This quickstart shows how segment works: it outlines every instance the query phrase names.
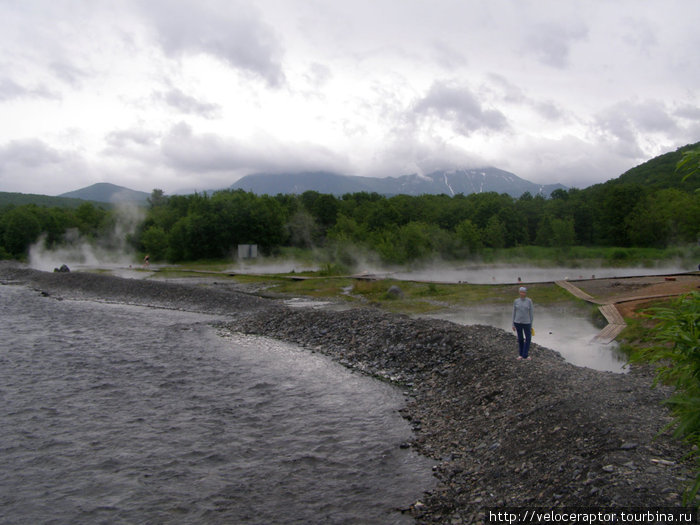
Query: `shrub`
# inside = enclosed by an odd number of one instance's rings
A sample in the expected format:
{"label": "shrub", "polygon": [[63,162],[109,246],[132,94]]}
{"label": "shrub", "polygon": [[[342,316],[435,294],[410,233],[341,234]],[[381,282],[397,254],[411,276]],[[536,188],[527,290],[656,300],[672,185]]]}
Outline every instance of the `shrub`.
{"label": "shrub", "polygon": [[648,348],[635,350],[631,362],[648,362],[658,364],[655,384],[662,382],[673,386],[675,390],[673,394],[666,402],[671,410],[673,421],[670,426],[674,431],[674,436],[687,442],[691,448],[690,456],[696,460],[696,477],[694,483],[685,494],[686,503],[695,500],[700,490],[700,293],[693,292],[677,299],[668,306],[649,309],[648,313],[657,323],[652,336],[653,345]]}

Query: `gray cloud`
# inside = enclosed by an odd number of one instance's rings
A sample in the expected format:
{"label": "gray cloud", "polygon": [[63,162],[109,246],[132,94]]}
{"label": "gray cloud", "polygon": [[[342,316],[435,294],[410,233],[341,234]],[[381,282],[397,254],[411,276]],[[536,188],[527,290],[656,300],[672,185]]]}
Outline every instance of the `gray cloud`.
{"label": "gray cloud", "polygon": [[70,184],[76,188],[80,187],[81,182],[87,182],[89,172],[83,160],[73,152],[59,150],[38,139],[27,139],[23,140],[14,140],[0,146],[0,187],[6,187],[20,186],[24,192],[43,194],[48,195],[65,192],[66,180],[70,180]]}
{"label": "gray cloud", "polygon": [[0,101],[4,101],[26,97],[31,98],[59,99],[59,96],[42,86],[34,87],[27,87],[16,82],[13,79],[5,77],[6,78],[0,78]]}
{"label": "gray cloud", "polygon": [[[482,3],[447,0],[439,8],[420,0],[402,0],[400,10],[392,0],[337,2],[298,0],[131,0],[116,2],[62,0],[0,1],[0,119],[9,125],[0,126],[0,176],[3,190],[45,190],[56,181],[66,190],[105,179],[128,186],[157,183],[166,190],[202,181],[229,181],[248,172],[323,169],[369,175],[393,175],[450,167],[494,165],[539,182],[574,181],[580,186],[611,178],[653,156],[700,139],[699,67],[695,51],[700,41],[695,21],[700,13],[700,3],[694,0],[620,0],[601,8],[590,2],[503,0]],[[181,118],[191,123],[173,126]]]}
{"label": "gray cloud", "polygon": [[586,38],[589,30],[581,25],[575,24],[570,27],[566,27],[558,23],[544,23],[533,26],[525,40],[525,49],[533,53],[537,59],[546,65],[559,69],[566,68],[569,64],[569,57],[572,45],[578,41]]}
{"label": "gray cloud", "polygon": [[546,141],[530,139],[524,139],[512,149],[512,157],[498,162],[499,166],[529,180],[539,183],[551,183],[558,182],[568,186],[582,188],[588,186],[591,181],[601,182],[614,178],[648,158],[639,148],[624,149],[604,146],[608,142],[604,139],[583,140],[574,136],[566,136],[559,139]]}
{"label": "gray cloud", "polygon": [[700,107],[683,104],[675,111],[675,115],[679,117],[691,120],[700,121]]}
{"label": "gray cloud", "polygon": [[435,82],[426,95],[415,103],[411,111],[417,116],[433,116],[450,123],[455,131],[466,137],[477,131],[497,131],[505,130],[508,126],[507,118],[499,110],[485,109],[481,103],[467,87],[455,85],[447,82]]}
{"label": "gray cloud", "polygon": [[327,65],[315,62],[309,66],[305,75],[305,79],[313,86],[320,89],[332,76],[331,69]]}
{"label": "gray cloud", "polygon": [[0,169],[4,172],[8,170],[12,165],[30,167],[36,167],[48,164],[55,164],[61,161],[62,158],[58,151],[37,139],[27,139],[25,140],[14,140],[0,147]]}
{"label": "gray cloud", "polygon": [[54,61],[49,65],[49,69],[54,72],[55,76],[71,86],[78,87],[82,81],[91,77],[92,75],[83,69],[77,66],[65,58],[60,61]]}
{"label": "gray cloud", "polygon": [[184,0],[150,0],[146,2],[137,2],[157,31],[159,41],[167,56],[196,53],[204,53],[217,57],[233,67],[261,77],[272,87],[278,87],[284,83],[285,79],[281,64],[282,50],[273,29],[264,24],[257,12],[247,2],[206,0],[194,3]]}
{"label": "gray cloud", "polygon": [[438,39],[433,43],[432,48],[434,60],[443,67],[448,70],[453,70],[454,68],[466,66],[468,61],[463,51],[460,50],[447,43],[443,39]]}
{"label": "gray cloud", "polygon": [[111,146],[119,148],[129,147],[129,145],[146,146],[153,146],[157,137],[155,134],[139,127],[136,127],[131,129],[114,131],[108,134],[106,138],[107,143]]}
{"label": "gray cloud", "polygon": [[561,119],[565,113],[557,103],[551,100],[536,100],[526,96],[522,89],[501,75],[497,74],[490,74],[488,77],[488,84],[484,89],[489,92],[500,98],[506,103],[530,107],[543,118],[551,121],[555,121]]}
{"label": "gray cloud", "polygon": [[620,142],[617,147],[623,147],[633,153],[632,156],[639,156],[640,147],[639,142],[642,137],[649,134],[656,133],[665,136],[670,136],[678,131],[678,123],[671,117],[672,113],[663,102],[655,100],[648,100],[643,102],[624,101],[613,105],[596,116],[595,124],[601,132]]}
{"label": "gray cloud", "polygon": [[202,173],[224,172],[239,175],[247,171],[293,171],[307,169],[336,169],[347,164],[347,160],[337,155],[328,149],[316,144],[302,143],[292,144],[287,142],[283,144],[269,137],[261,137],[257,140],[246,142],[209,133],[196,134],[188,124],[181,122],[173,127],[161,142],[161,151],[166,163],[172,168],[179,172]]}
{"label": "gray cloud", "polygon": [[161,100],[171,107],[176,109],[180,112],[186,114],[194,114],[209,119],[219,118],[222,109],[220,105],[201,101],[196,98],[185,93],[177,88],[172,88],[166,92],[158,92],[154,94],[154,99]]}

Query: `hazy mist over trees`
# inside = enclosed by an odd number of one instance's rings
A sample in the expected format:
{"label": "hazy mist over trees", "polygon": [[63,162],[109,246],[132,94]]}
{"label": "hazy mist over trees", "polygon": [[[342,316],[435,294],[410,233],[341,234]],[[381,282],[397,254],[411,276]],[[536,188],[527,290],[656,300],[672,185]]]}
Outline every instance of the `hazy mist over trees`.
{"label": "hazy mist over trees", "polygon": [[[359,249],[374,253],[385,263],[404,263],[436,257],[454,261],[477,256],[484,250],[525,246],[540,246],[566,249],[573,246],[664,247],[697,243],[700,233],[700,205],[698,151],[686,149],[677,151],[671,163],[665,155],[658,158],[659,165],[671,164],[657,177],[648,165],[639,166],[619,178],[581,190],[555,190],[549,199],[525,193],[517,199],[506,194],[484,193],[465,195],[386,196],[364,192],[335,196],[310,190],[300,195],[260,196],[240,190],[226,190],[213,193],[169,196],[157,189],[152,192],[143,217],[127,238],[135,252],[150,254],[152,260],[179,261],[232,258],[238,244],[257,244],[263,254],[272,255],[284,247],[331,248],[350,264],[353,250]],[[35,204],[6,205],[0,209],[0,257],[21,259],[40,237],[49,249],[65,240],[66,232],[79,232],[83,238],[97,240],[115,226],[117,211],[86,203],[73,208],[39,206]],[[673,167],[677,164],[685,169],[678,173]]]}

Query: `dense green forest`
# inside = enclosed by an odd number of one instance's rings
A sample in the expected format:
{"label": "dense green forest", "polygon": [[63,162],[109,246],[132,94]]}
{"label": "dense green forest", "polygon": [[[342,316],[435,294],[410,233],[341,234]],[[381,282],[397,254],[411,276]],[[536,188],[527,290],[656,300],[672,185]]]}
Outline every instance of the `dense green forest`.
{"label": "dense green forest", "polygon": [[[478,256],[483,250],[534,245],[567,249],[573,246],[660,247],[697,243],[700,230],[699,170],[679,171],[674,168],[686,149],[677,150],[671,160],[661,155],[662,169],[641,165],[642,171],[584,189],[556,190],[549,199],[527,193],[518,198],[494,193],[459,195],[385,196],[366,192],[336,196],[309,191],[299,195],[258,196],[241,190],[170,197],[154,189],[143,217],[127,239],[136,252],[149,253],[153,260],[181,261],[232,257],[238,244],[255,243],[264,254],[274,254],[284,247],[324,247],[340,262],[350,266],[357,251],[375,252],[385,263],[405,263],[431,257],[456,260]],[[41,237],[49,249],[65,241],[66,232],[79,232],[82,237],[96,241],[107,237],[119,220],[118,211],[85,203],[74,209],[14,203],[0,208],[0,257],[24,258],[30,245]]]}
{"label": "dense green forest", "polygon": [[78,237],[88,242],[105,243],[112,238],[118,217],[113,210],[83,201],[78,207],[60,206],[42,206],[35,204],[16,205],[12,204],[0,208],[0,258],[10,258],[23,259],[27,254],[29,247],[41,238],[49,250]]}

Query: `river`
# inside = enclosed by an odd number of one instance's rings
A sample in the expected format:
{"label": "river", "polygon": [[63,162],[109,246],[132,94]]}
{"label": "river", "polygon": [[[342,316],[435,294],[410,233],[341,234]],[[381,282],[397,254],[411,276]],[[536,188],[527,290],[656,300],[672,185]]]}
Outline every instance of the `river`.
{"label": "river", "polygon": [[3,336],[0,342],[0,517],[2,524],[51,523],[253,523],[258,524],[411,523],[412,519],[395,509],[407,507],[433,486],[432,463],[399,445],[412,437],[409,426],[397,412],[405,400],[396,388],[352,372],[316,353],[264,338],[219,335],[212,324],[218,319],[207,315],[134,306],[65,300],[59,301],[22,286],[5,285],[0,287]]}

